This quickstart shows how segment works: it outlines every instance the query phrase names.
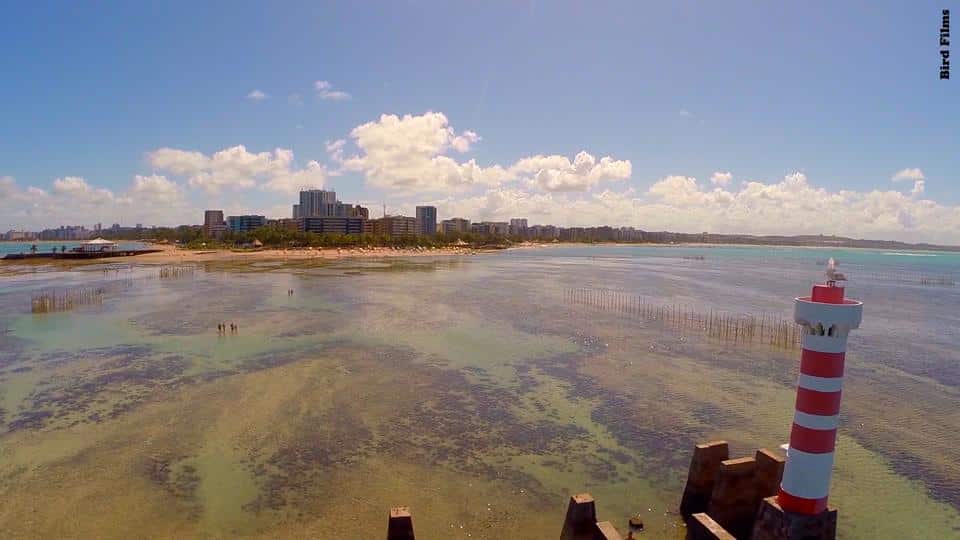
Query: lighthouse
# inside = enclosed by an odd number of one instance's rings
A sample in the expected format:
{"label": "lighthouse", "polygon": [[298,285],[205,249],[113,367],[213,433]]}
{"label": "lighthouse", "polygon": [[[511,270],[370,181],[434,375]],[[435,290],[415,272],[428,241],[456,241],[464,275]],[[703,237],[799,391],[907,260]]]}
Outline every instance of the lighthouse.
{"label": "lighthouse", "polygon": [[814,285],[810,296],[795,298],[795,321],[803,327],[801,360],[794,416],[785,466],[778,496],[778,503],[785,511],[806,515],[817,515],[826,510],[832,473],[839,416],[847,339],[850,331],[859,327],[862,317],[862,302],[845,298],[844,287],[839,284],[847,278],[836,270],[834,260],[828,262],[826,283]]}

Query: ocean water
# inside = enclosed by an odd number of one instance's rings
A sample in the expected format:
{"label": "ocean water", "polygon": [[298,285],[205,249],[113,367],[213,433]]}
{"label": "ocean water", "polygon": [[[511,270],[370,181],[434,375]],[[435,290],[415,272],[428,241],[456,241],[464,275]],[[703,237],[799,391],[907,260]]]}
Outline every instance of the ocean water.
{"label": "ocean water", "polygon": [[[722,438],[729,441],[737,457],[787,442],[800,350],[717,340],[690,326],[676,327],[631,312],[570,302],[570,289],[604,290],[635,301],[691,311],[754,315],[768,320],[791,317],[793,297],[807,295],[831,256],[848,275],[847,296],[864,300],[864,322],[850,339],[838,451],[830,502],[840,509],[840,535],[845,538],[954,538],[960,536],[960,312],[960,259],[957,254],[757,247],[562,246],[462,257],[427,257],[404,260],[270,261],[195,265],[194,271],[162,280],[157,265],[88,265],[70,270],[0,264],[0,499],[0,530],[22,537],[297,537],[358,538],[382,536],[389,506],[410,505],[418,534],[428,538],[544,538],[558,535],[569,494],[588,490],[597,499],[599,515],[625,531],[628,516],[642,514],[650,538],[683,538],[677,508],[693,443]],[[102,301],[59,313],[31,314],[31,297],[46,291],[68,291],[102,290]],[[237,331],[217,332],[220,323],[239,325]]]}
{"label": "ocean water", "polygon": [[[61,242],[53,241],[38,241],[34,242],[0,242],[0,258],[7,254],[30,253],[31,246],[36,245],[38,253],[48,253],[54,248],[60,249],[65,246],[68,251],[76,247],[80,246],[81,242],[73,241],[65,241]],[[145,244],[138,242],[122,242],[118,244],[121,249],[141,249],[145,247]]]}

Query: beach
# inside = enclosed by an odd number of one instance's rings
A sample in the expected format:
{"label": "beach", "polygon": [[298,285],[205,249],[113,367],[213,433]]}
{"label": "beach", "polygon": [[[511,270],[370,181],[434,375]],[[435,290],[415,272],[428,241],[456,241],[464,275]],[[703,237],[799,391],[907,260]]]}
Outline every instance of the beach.
{"label": "beach", "polygon": [[247,261],[292,260],[331,260],[349,258],[380,258],[461,255],[474,255],[488,250],[473,249],[467,246],[454,246],[438,248],[426,247],[422,248],[414,247],[395,248],[389,247],[343,248],[305,248],[238,250],[220,249],[216,250],[188,249],[162,244],[151,244],[150,249],[163,249],[158,253],[150,253],[136,256],[136,261],[141,263],[166,264],[197,262],[232,261],[240,262]]}

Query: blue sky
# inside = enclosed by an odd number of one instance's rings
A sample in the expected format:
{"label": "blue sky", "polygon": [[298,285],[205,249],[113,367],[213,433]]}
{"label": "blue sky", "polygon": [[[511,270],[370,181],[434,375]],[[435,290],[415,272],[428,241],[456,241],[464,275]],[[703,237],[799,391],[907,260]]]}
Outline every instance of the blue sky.
{"label": "blue sky", "polygon": [[[100,3],[96,6],[36,2],[7,6],[0,24],[9,52],[1,56],[0,121],[0,193],[0,228],[134,220],[161,224],[180,222],[205,206],[276,214],[293,202],[293,194],[262,186],[278,174],[291,175],[317,161],[309,180],[336,189],[344,201],[386,202],[391,210],[409,212],[415,203],[436,202],[442,217],[463,213],[466,217],[500,219],[522,212],[536,222],[625,224],[649,228],[755,232],[818,232],[960,242],[960,223],[948,219],[960,206],[958,85],[937,79],[940,12],[952,2],[753,4],[744,3],[536,2],[484,2],[256,3],[230,2]],[[161,148],[209,155],[239,145],[251,154],[290,149],[294,158],[252,173],[248,183],[234,166],[222,171],[155,158]],[[403,114],[414,120],[430,111],[444,115],[431,127],[452,132],[417,161],[382,155],[371,144],[417,153],[421,131],[404,129]],[[435,180],[434,155],[507,171],[482,181],[463,177]],[[838,217],[814,227],[808,219],[784,220],[780,213],[814,198],[832,211],[855,206],[858,217]],[[376,132],[382,114],[398,115],[399,129]],[[352,129],[374,122],[365,144],[351,136]],[[597,169],[578,168],[575,155],[589,152]],[[461,151],[451,140],[467,131],[477,134]],[[326,146],[336,140],[346,140],[339,161]],[[603,155],[630,168],[603,169],[599,164]],[[141,198],[157,202],[147,211],[130,202]],[[715,172],[731,173],[727,183],[710,182]],[[534,156],[549,158],[518,168],[519,161]],[[332,91],[350,94],[348,99],[322,99]],[[217,176],[216,190],[197,174]],[[690,208],[697,209],[685,221],[674,216]],[[267,98],[247,98],[256,89]]]}

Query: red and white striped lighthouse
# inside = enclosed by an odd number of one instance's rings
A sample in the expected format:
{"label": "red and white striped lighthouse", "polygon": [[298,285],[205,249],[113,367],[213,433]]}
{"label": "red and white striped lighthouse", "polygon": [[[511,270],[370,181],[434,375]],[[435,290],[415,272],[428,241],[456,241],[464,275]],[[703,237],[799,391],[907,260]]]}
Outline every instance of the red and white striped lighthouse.
{"label": "red and white striped lighthouse", "polygon": [[859,327],[862,317],[862,302],[844,298],[844,288],[836,283],[846,278],[836,272],[832,258],[828,266],[826,284],[814,284],[811,296],[795,298],[795,321],[803,326],[801,362],[794,417],[778,499],[780,506],[786,511],[815,516],[826,509],[834,459],[834,452],[838,425],[847,338],[850,331]]}

